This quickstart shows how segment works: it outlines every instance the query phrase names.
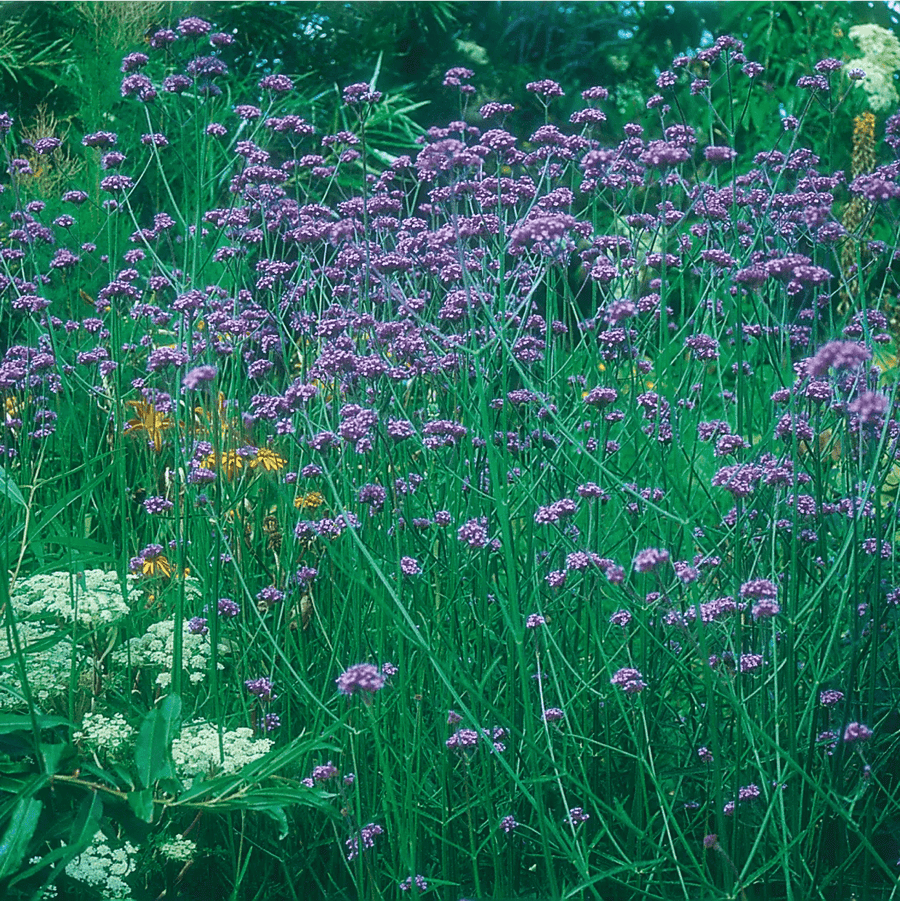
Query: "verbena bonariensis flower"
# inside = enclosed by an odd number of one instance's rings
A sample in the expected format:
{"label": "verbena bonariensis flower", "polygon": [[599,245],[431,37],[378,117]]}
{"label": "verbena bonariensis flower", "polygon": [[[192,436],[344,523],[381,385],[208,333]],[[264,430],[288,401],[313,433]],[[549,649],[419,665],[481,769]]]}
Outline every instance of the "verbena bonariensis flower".
{"label": "verbena bonariensis flower", "polygon": [[161,514],[169,511],[173,509],[174,505],[172,501],[164,497],[158,496],[154,496],[144,499],[143,506],[147,513],[155,515]]}
{"label": "verbena bonariensis flower", "polygon": [[336,680],[339,693],[349,696],[360,693],[373,694],[385,686],[385,678],[373,664],[360,663],[350,667],[339,676]]}
{"label": "verbena bonariensis flower", "polygon": [[820,692],[819,697],[819,701],[822,706],[829,707],[835,707],[844,699],[844,693],[838,690],[832,689],[827,689]]}
{"label": "verbena bonariensis flower", "polygon": [[260,677],[254,680],[249,680],[245,681],[245,687],[250,694],[265,702],[271,701],[277,697],[273,691],[273,685],[271,681],[268,677]]}
{"label": "verbena bonariensis flower", "polygon": [[854,341],[833,341],[826,344],[812,357],[807,360],[805,368],[807,374],[812,377],[825,376],[830,368],[838,369],[857,368],[871,359],[871,352],[864,346]]}
{"label": "verbena bonariensis flower", "polygon": [[359,855],[360,850],[365,851],[374,847],[374,840],[377,835],[383,834],[383,828],[379,825],[370,823],[361,828],[358,836],[347,839],[345,843],[347,850],[347,860],[352,861]]}
{"label": "verbena bonariensis flower", "polygon": [[402,573],[407,576],[419,575],[422,573],[422,569],[416,558],[405,556],[400,559],[400,568]]}
{"label": "verbena bonariensis flower", "polygon": [[544,79],[526,84],[526,90],[535,94],[541,97],[559,97],[564,96],[564,91],[558,83],[550,79]]}
{"label": "verbena bonariensis flower", "polygon": [[208,621],[202,617],[193,617],[188,622],[188,631],[192,634],[206,635],[209,631],[208,626]]}
{"label": "verbena bonariensis flower", "polygon": [[867,741],[872,737],[873,732],[870,728],[863,724],[858,722],[851,722],[846,727],[843,738],[845,742]]}
{"label": "verbena bonariensis flower", "polygon": [[214,380],[217,374],[217,367],[213,365],[202,365],[189,370],[185,375],[182,381],[183,386],[189,390],[196,390],[202,386]]}
{"label": "verbena bonariensis flower", "polygon": [[351,105],[366,103],[373,104],[379,102],[382,98],[382,93],[374,90],[365,82],[352,84],[344,88],[342,92],[344,103]]}
{"label": "verbena bonariensis flower", "polygon": [[458,530],[458,539],[474,549],[485,548],[488,544],[487,518],[483,517],[476,519],[472,519],[463,524]]}
{"label": "verbena bonariensis flower", "polygon": [[209,34],[212,29],[212,25],[208,22],[198,17],[191,16],[180,20],[176,26],[178,33],[186,37],[195,36],[203,36]]}
{"label": "verbena bonariensis flower", "polygon": [[644,573],[649,572],[670,561],[670,553],[664,549],[648,548],[637,553],[633,562],[635,572]]}
{"label": "verbena bonariensis flower", "polygon": [[539,524],[546,524],[559,522],[560,520],[574,515],[577,510],[577,506],[573,500],[567,498],[563,498],[549,505],[539,507],[534,516],[534,521]]}
{"label": "verbena bonariensis flower", "polygon": [[461,750],[475,747],[477,745],[479,736],[476,730],[467,728],[463,728],[456,731],[451,737],[446,740],[445,744],[447,748]]}
{"label": "verbena bonariensis flower", "polygon": [[324,782],[336,777],[338,774],[338,770],[329,760],[328,764],[316,766],[311,773],[311,778],[317,782]]}
{"label": "verbena bonariensis flower", "polygon": [[239,605],[229,598],[220,598],[217,603],[217,610],[220,616],[230,619],[237,617],[240,613],[240,609]]}
{"label": "verbena bonariensis flower", "polygon": [[637,669],[625,667],[620,669],[614,674],[610,680],[611,684],[615,685],[627,694],[637,694],[648,686],[641,674]]}
{"label": "verbena bonariensis flower", "polygon": [[887,396],[875,392],[867,391],[862,393],[848,405],[848,411],[858,416],[860,423],[865,424],[875,423],[881,420],[889,406],[889,400]]}

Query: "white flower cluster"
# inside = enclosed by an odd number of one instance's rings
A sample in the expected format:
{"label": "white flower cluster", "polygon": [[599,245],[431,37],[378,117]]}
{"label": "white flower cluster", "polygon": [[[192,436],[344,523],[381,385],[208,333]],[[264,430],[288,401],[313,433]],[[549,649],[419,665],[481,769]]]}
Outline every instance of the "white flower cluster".
{"label": "white flower cluster", "polygon": [[184,838],[180,833],[175,838],[163,843],[158,846],[160,852],[162,856],[171,861],[185,863],[193,859],[197,847],[196,843],[189,839]]}
{"label": "white flower cluster", "polygon": [[[75,674],[78,679],[93,665],[93,659],[83,657],[70,638],[62,636],[59,632],[34,623],[21,622],[16,626],[25,658],[25,664],[29,687],[34,701],[41,705],[65,693],[69,686],[72,675],[72,658],[76,657]],[[24,692],[19,677],[19,670],[15,660],[15,646],[8,631],[0,641],[0,657],[10,658],[8,663],[0,665],[0,709],[18,709],[25,706]]]}
{"label": "white flower cluster", "polygon": [[900,101],[900,97],[894,85],[894,73],[900,69],[900,42],[893,32],[878,26],[866,24],[852,27],[849,31],[849,37],[858,44],[863,56],[848,62],[844,67],[845,73],[855,68],[865,71],[865,77],[856,83],[867,93],[872,111],[881,112],[894,108]]}
{"label": "white flower cluster", "polygon": [[121,582],[115,572],[105,572],[101,570],[87,570],[82,573],[55,572],[50,574],[33,576],[16,584],[12,598],[13,608],[20,616],[53,617],[68,623],[76,622],[84,628],[94,628],[111,624],[128,615],[130,611],[123,595]]}
{"label": "white flower cluster", "polygon": [[121,713],[116,713],[111,718],[99,713],[87,712],[84,717],[81,728],[73,734],[73,740],[77,742],[83,742],[90,750],[110,756],[119,756],[129,749],[135,735],[135,730],[127,722]]}
{"label": "white flower cluster", "polygon": [[253,729],[244,727],[222,733],[222,755],[220,756],[219,734],[216,726],[208,723],[195,723],[184,727],[179,738],[174,739],[172,746],[172,757],[179,775],[187,778],[202,774],[216,773],[227,774],[236,773],[247,764],[265,755],[275,743],[265,738],[253,739]]}
{"label": "white flower cluster", "polygon": [[98,832],[90,846],[67,865],[65,871],[68,876],[93,887],[99,888],[107,901],[124,901],[130,899],[131,889],[124,880],[135,870],[134,859],[137,849],[127,841],[121,848],[113,849],[107,844],[102,832]]}
{"label": "white flower cluster", "polygon": [[[156,678],[156,684],[164,688],[171,683],[171,667],[174,650],[175,620],[165,620],[150,625],[142,637],[129,639],[128,643],[113,654],[113,661],[123,665],[130,659],[133,666],[153,668],[162,670]],[[183,669],[189,674],[189,681],[194,684],[202,682],[206,676],[212,649],[209,636],[191,632],[186,621],[181,624]],[[218,669],[225,668],[220,661]],[[220,644],[220,654],[225,651]]]}

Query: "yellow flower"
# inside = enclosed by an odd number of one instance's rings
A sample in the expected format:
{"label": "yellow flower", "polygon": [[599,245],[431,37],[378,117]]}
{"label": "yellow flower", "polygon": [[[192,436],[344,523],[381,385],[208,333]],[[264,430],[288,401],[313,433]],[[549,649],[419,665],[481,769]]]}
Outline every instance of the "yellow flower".
{"label": "yellow flower", "polygon": [[18,414],[23,410],[24,402],[14,397],[7,397],[5,400],[5,408],[6,420],[18,418]]}
{"label": "yellow flower", "polygon": [[299,509],[314,510],[323,504],[325,499],[322,493],[315,491],[296,497],[293,505]]}
{"label": "yellow flower", "polygon": [[168,416],[159,413],[151,403],[144,401],[126,401],[126,405],[134,408],[135,418],[128,420],[125,427],[126,432],[145,431],[152,449],[156,451],[160,450],[162,446],[162,432],[169,429],[173,428],[173,422]]}
{"label": "yellow flower", "polygon": [[201,461],[201,467],[207,469],[214,469],[218,466],[227,479],[233,479],[243,467],[244,463],[244,459],[235,451],[226,451],[220,455],[218,459],[214,453],[205,456]]}
{"label": "yellow flower", "polygon": [[142,564],[142,574],[148,576],[161,575],[168,578],[174,573],[174,568],[165,555],[161,554],[160,555],[149,557],[144,560]]}
{"label": "yellow flower", "polygon": [[286,460],[278,454],[270,449],[266,448],[260,448],[255,457],[250,459],[248,463],[251,469],[255,469],[261,467],[267,472],[273,472],[278,471],[286,466]]}
{"label": "yellow flower", "polygon": [[874,365],[884,374],[896,369],[898,365],[898,350],[894,341],[885,345],[881,344],[877,344],[874,349],[873,358]]}
{"label": "yellow flower", "polygon": [[222,392],[218,392],[215,413],[200,406],[195,407],[195,426],[201,434],[212,435],[214,422],[218,421],[221,438],[225,440],[231,435],[238,436],[240,428],[236,420],[229,420],[227,413],[226,397]]}

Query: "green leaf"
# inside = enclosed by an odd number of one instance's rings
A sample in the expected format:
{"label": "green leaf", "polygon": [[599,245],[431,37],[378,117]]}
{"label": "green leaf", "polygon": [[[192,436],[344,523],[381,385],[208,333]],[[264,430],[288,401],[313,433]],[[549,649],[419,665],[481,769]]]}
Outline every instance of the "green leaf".
{"label": "green leaf", "polygon": [[39,747],[42,755],[47,773],[52,775],[58,772],[59,764],[64,752],[68,746],[66,743],[41,743]]}
{"label": "green leaf", "polygon": [[180,729],[181,699],[176,695],[169,695],[164,698],[159,707],[148,713],[141,726],[135,749],[135,760],[139,782],[145,788],[151,788],[154,783],[161,779],[174,779],[175,775],[170,756],[170,747],[173,739]]}
{"label": "green leaf", "polygon": [[334,795],[319,789],[302,786],[280,786],[275,788],[262,788],[241,793],[231,798],[214,799],[204,805],[220,811],[246,811],[251,810],[278,817],[272,811],[276,808],[281,809],[285,807],[296,806],[311,807],[330,817],[335,818],[339,816],[332,799]]}
{"label": "green leaf", "polygon": [[65,845],[51,850],[40,858],[39,862],[17,874],[9,883],[10,887],[21,881],[28,879],[53,864],[55,865],[50,881],[60,874],[71,860],[79,856],[88,846],[99,829],[104,806],[97,793],[92,793],[91,797],[82,803]]}
{"label": "green leaf", "polygon": [[287,836],[289,832],[289,828],[286,816],[283,807],[273,805],[256,808],[258,812],[267,815],[277,823],[279,827],[278,841],[283,841]]}
{"label": "green leaf", "polygon": [[8,474],[3,467],[0,467],[0,495],[6,496],[11,502],[18,504],[24,507],[26,506],[26,502],[20,490],[15,482]]}
{"label": "green leaf", "polygon": [[[21,731],[32,731],[32,721],[29,716],[8,714],[0,716],[0,735]],[[39,729],[47,729],[68,724],[68,720],[58,716],[45,716],[37,715],[36,720]],[[52,644],[56,643],[55,639]]]}
{"label": "green leaf", "polygon": [[41,802],[33,798],[22,798],[17,804],[13,812],[10,824],[0,842],[0,879],[6,878],[17,871],[27,851],[28,845],[37,827],[39,817],[43,806]]}
{"label": "green leaf", "polygon": [[18,780],[15,786],[6,786],[1,790],[5,793],[8,791],[15,794],[0,805],[0,823],[10,816],[15,806],[25,799],[32,797],[49,783],[49,777],[45,774],[36,774],[27,780]]}
{"label": "green leaf", "polygon": [[144,822],[151,823],[153,819],[154,810],[153,797],[153,793],[151,789],[143,789],[145,790],[130,792],[127,797],[128,803],[135,815]]}
{"label": "green leaf", "polygon": [[92,793],[90,800],[85,800],[80,807],[77,817],[70,832],[68,844],[76,850],[72,857],[79,855],[89,844],[100,827],[100,822],[103,811],[103,805],[97,793]]}

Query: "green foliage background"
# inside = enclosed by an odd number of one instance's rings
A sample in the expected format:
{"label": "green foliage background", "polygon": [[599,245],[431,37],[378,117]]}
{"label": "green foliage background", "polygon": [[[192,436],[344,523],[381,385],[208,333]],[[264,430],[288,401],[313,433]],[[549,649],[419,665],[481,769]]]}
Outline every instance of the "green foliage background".
{"label": "green foliage background", "polygon": [[380,90],[407,92],[415,84],[414,97],[424,103],[413,116],[422,127],[454,118],[456,97],[441,87],[442,74],[453,65],[474,68],[481,102],[491,97],[527,108],[525,82],[550,77],[564,84],[569,96],[553,108],[560,119],[576,108],[579,90],[597,83],[617,92],[619,118],[610,116],[609,131],[615,131],[653,92],[660,61],[709,42],[714,35],[729,33],[746,41],[748,57],[764,62],[771,105],[757,103],[750,118],[757,137],[779,131],[778,90],[792,83],[823,56],[852,56],[855,48],[846,36],[850,27],[867,22],[896,29],[900,18],[885,2],[676,2],[484,2],[264,2],[196,3],[147,1],[122,3],[70,2],[9,2],[0,6],[0,94],[8,107],[22,111],[42,108],[81,131],[112,126],[124,107],[118,94],[120,56],[143,41],[145,33],[193,13],[216,21],[222,30],[239,34],[237,69],[250,57],[257,71],[279,70],[303,78],[315,94],[371,77],[377,69]]}

